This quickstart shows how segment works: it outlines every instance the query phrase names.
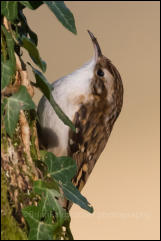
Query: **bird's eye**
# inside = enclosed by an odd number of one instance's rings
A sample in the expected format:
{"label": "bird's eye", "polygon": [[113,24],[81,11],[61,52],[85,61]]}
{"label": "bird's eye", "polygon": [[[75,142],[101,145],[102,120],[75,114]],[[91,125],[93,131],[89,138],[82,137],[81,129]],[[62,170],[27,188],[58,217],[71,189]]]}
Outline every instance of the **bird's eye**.
{"label": "bird's eye", "polygon": [[100,69],[98,69],[97,74],[98,76],[103,77],[104,76],[104,72]]}

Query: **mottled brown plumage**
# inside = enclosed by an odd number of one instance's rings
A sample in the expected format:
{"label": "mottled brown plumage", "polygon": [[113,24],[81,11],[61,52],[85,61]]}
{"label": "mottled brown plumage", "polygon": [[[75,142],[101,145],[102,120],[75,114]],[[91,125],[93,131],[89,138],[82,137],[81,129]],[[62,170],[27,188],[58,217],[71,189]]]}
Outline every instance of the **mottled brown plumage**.
{"label": "mottled brown plumage", "polygon": [[[54,88],[53,96],[54,96],[63,110],[72,120],[76,128],[76,134],[71,130],[66,128],[56,116],[49,104],[43,97],[39,104],[38,111],[41,126],[43,134],[43,142],[47,145],[48,150],[52,151],[57,155],[69,155],[77,162],[77,173],[73,180],[74,185],[81,191],[93,169],[95,164],[105,147],[115,122],[121,110],[123,101],[123,87],[121,77],[118,71],[108,58],[103,56],[99,45],[96,39],[92,33],[88,31],[93,43],[95,51],[95,56],[93,60],[86,65],[66,77],[60,79],[53,84]],[[71,206],[71,202],[66,205],[69,209]]]}
{"label": "mottled brown plumage", "polygon": [[[70,130],[69,133],[69,138],[68,155],[73,157],[74,160],[76,160],[78,171],[73,181],[76,187],[81,191],[85,184],[95,164],[103,150],[107,142],[113,127],[114,123],[118,116],[121,110],[122,106],[123,94],[123,90],[122,81],[119,73],[115,67],[110,60],[103,56],[100,56],[94,70],[94,75],[91,86],[92,92],[90,99],[86,104],[82,104],[79,110],[75,115],[74,119],[74,123],[76,127],[77,132],[75,133]],[[99,77],[97,74],[98,69],[108,69],[108,70],[112,75],[114,79],[115,84],[114,85],[113,102],[109,103],[107,100],[108,90],[105,85],[105,81],[106,81],[103,77]]]}

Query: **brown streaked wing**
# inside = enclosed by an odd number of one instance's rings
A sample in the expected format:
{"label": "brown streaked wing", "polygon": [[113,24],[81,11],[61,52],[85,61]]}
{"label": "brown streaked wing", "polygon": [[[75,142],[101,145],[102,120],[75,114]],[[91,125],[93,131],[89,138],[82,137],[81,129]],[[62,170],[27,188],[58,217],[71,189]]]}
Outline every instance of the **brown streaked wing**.
{"label": "brown streaked wing", "polygon": [[104,120],[107,107],[104,103],[98,104],[94,101],[93,103],[88,103],[80,107],[79,111],[75,114],[74,123],[76,127],[77,133],[69,132],[69,138],[68,155],[72,157],[76,161],[77,165],[77,174],[73,180],[73,184],[81,191],[85,184],[96,162],[103,150],[107,142],[110,133],[107,133],[105,124]]}

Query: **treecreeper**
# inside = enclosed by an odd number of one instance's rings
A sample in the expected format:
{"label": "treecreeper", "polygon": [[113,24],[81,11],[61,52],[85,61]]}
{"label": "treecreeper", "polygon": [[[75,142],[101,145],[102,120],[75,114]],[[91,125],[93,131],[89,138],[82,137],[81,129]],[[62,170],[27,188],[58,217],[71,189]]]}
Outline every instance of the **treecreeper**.
{"label": "treecreeper", "polygon": [[[123,86],[121,77],[117,69],[109,59],[103,55],[97,40],[93,34],[88,30],[89,35],[94,45],[94,55],[92,59],[81,67],[70,74],[63,77],[57,80],[52,83],[53,87],[52,93],[55,100],[64,112],[73,122],[76,128],[76,132],[73,131],[60,120],[53,109],[51,105],[44,95],[38,105],[38,114],[40,127],[39,132],[39,136],[40,144],[49,151],[53,152],[57,156],[70,156],[76,161],[77,167],[77,171],[76,175],[72,181],[75,186],[81,191],[94,167],[96,162],[106,145],[114,124],[121,111],[123,102]],[[72,206],[67,202],[68,207]]]}

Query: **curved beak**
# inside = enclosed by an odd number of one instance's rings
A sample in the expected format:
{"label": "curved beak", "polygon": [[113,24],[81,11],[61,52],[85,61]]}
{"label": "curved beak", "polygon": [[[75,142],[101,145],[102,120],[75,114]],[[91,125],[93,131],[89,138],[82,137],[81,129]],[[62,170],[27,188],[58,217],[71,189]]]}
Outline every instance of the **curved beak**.
{"label": "curved beak", "polygon": [[96,38],[95,37],[89,30],[87,30],[90,36],[94,46],[95,54],[95,59],[97,60],[99,56],[100,58],[102,55],[102,53],[99,45]]}

